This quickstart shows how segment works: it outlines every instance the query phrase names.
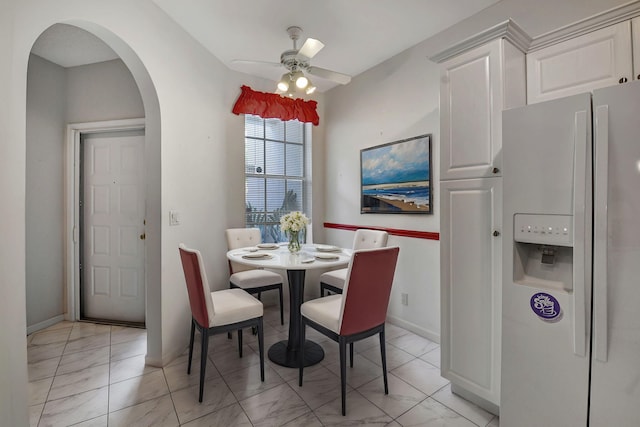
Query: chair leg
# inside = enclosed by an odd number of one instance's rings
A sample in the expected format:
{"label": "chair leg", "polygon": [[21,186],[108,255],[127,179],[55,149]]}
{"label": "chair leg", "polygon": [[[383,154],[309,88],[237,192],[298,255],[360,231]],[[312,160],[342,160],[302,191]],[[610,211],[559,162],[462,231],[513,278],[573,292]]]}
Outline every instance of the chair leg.
{"label": "chair leg", "polygon": [[201,332],[202,337],[201,342],[201,359],[200,374],[199,397],[200,404],[203,400],[203,392],[206,366],[208,347],[208,330],[204,330],[206,329],[202,327]]}
{"label": "chair leg", "polygon": [[242,329],[238,329],[237,333],[238,335],[238,345],[239,357],[241,358],[243,357],[242,350],[243,340]]}
{"label": "chair leg", "polygon": [[388,393],[387,369],[386,362],[386,356],[385,337],[384,326],[379,335],[380,339],[381,359],[382,363],[383,375],[384,387],[385,395],[389,394]]}
{"label": "chair leg", "polygon": [[[229,331],[227,334],[227,339],[232,339],[232,333]],[[229,289],[233,289],[234,287],[230,282]]]}
{"label": "chair leg", "polygon": [[353,368],[354,349],[354,343],[352,342],[349,344],[350,348],[349,347],[350,355],[350,367]]}
{"label": "chair leg", "polygon": [[279,297],[280,309],[281,325],[284,325],[283,305],[283,294],[282,285],[279,289]]}
{"label": "chair leg", "polygon": [[303,316],[300,316],[300,327],[298,351],[299,376],[299,386],[302,386],[303,379],[304,359],[304,353],[303,348],[304,350],[305,337],[306,327],[304,321]]}
{"label": "chair leg", "polygon": [[258,292],[257,296],[258,294],[258,300],[262,301],[261,300],[261,292]]}
{"label": "chair leg", "polygon": [[257,329],[258,331],[259,354],[260,358],[260,365],[261,381],[264,382],[264,347],[263,324],[263,319],[261,316],[258,321]]}
{"label": "chair leg", "polygon": [[187,374],[190,374],[192,361],[193,349],[195,330],[195,320],[192,319],[191,325],[190,338],[189,350]]}
{"label": "chair leg", "polygon": [[325,288],[324,287],[322,283],[320,286],[320,297],[324,297]]}
{"label": "chair leg", "polygon": [[339,339],[340,365],[341,392],[342,414],[344,417],[346,414],[346,341],[343,337],[339,337]]}

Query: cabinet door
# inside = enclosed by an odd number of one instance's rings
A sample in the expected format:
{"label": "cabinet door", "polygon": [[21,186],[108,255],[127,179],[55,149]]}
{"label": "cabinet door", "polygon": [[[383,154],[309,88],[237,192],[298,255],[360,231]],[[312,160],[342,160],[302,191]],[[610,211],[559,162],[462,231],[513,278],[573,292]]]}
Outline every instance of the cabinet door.
{"label": "cabinet door", "polygon": [[631,21],[627,21],[595,31],[527,54],[527,97],[530,104],[581,93],[623,82],[632,80],[631,33]]}
{"label": "cabinet door", "polygon": [[632,43],[633,55],[632,53],[633,61],[633,76],[635,80],[640,80],[640,16],[632,20]]}
{"label": "cabinet door", "polygon": [[525,67],[524,54],[503,39],[499,39],[472,50],[443,63],[441,70],[440,101],[441,133],[440,179],[444,180],[499,176],[501,167],[501,113],[504,108],[525,104]]}
{"label": "cabinet door", "polygon": [[500,233],[502,202],[502,185],[501,178],[478,179],[441,182],[441,374],[454,384],[498,406],[500,402],[501,308],[501,253],[502,249]]}

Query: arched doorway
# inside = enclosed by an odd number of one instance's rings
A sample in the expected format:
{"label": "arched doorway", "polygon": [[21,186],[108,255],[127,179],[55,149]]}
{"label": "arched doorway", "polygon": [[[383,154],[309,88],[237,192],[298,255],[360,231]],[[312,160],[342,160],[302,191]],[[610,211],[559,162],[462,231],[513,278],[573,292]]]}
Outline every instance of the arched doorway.
{"label": "arched doorway", "polygon": [[[99,39],[117,54],[118,60],[130,75],[133,86],[139,92],[140,108],[136,113],[136,108],[123,108],[126,112],[121,114],[145,117],[144,151],[145,165],[145,193],[152,195],[146,198],[145,232],[146,281],[150,285],[146,287],[146,308],[145,319],[148,331],[147,356],[148,363],[156,363],[160,358],[161,337],[160,332],[160,223],[159,196],[152,197],[160,194],[160,129],[159,106],[153,83],[137,55],[124,41],[111,32],[95,24],[77,21],[53,25],[64,25],[87,36]],[[73,266],[78,242],[75,229],[68,226],[68,220],[73,214],[69,205],[70,189],[63,186],[64,180],[55,179],[54,192],[60,195],[60,199],[67,200],[61,208],[56,206],[57,212],[53,221],[49,221],[47,237],[49,246],[63,249],[61,257],[53,261],[58,264],[61,258],[64,265],[55,264],[55,274],[64,271],[64,287],[54,286],[57,291],[53,291],[55,300],[63,296],[63,310],[65,318],[75,321],[73,287],[69,286],[77,276]],[[115,116],[104,108],[104,103],[86,100],[78,101],[77,96],[67,94],[64,126],[71,122],[110,120],[124,118]],[[38,219],[29,224],[29,215],[37,211],[29,202],[41,198],[33,189],[39,184],[31,175],[37,175],[43,171],[32,173],[38,169],[33,157],[38,157],[37,152],[27,159],[27,190],[26,194],[27,230],[26,243],[27,295],[29,295],[30,264],[37,259],[30,259],[30,248],[37,247],[38,237],[29,235]],[[61,144],[55,144],[55,154],[45,169],[50,168],[57,162],[54,168],[56,172],[62,171],[66,176],[73,167],[73,160],[64,155],[60,164],[59,148],[64,151],[64,136]],[[27,99],[27,148],[33,141],[32,136],[38,127],[29,115],[30,103]],[[84,115],[73,117],[69,100],[72,96]],[[93,116],[86,115],[88,105],[98,105]],[[31,79],[32,69],[29,65],[28,93],[32,92]],[[95,72],[104,73],[105,66],[101,67],[97,64]],[[53,312],[57,307],[47,309]],[[26,306],[29,311],[29,298]]]}

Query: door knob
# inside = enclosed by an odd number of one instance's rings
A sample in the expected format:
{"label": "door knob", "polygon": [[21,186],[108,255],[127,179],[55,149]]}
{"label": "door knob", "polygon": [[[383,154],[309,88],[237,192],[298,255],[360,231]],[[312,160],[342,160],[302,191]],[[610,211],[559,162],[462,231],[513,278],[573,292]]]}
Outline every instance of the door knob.
{"label": "door knob", "polygon": [[495,237],[500,236],[500,232],[497,230],[496,229],[493,233],[494,238]]}
{"label": "door knob", "polygon": [[146,238],[146,233],[144,233],[139,236],[140,240],[145,240]]}

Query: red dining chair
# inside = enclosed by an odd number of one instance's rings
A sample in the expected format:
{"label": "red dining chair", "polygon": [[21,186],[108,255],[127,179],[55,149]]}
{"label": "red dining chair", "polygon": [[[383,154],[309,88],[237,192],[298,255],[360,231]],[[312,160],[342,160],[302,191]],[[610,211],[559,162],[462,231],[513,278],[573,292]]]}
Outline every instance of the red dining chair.
{"label": "red dining chair", "polygon": [[[355,232],[352,250],[380,248],[387,246],[388,234],[386,231],[365,229],[359,229]],[[330,291],[334,293],[342,293],[347,273],[347,268],[343,268],[323,273],[320,277],[320,296],[323,297],[326,291]]]}
{"label": "red dining chair", "polygon": [[179,244],[179,250],[187,287],[192,316],[187,373],[190,375],[195,331],[196,327],[201,335],[201,356],[199,398],[200,403],[203,399],[203,392],[208,346],[208,339],[210,335],[238,330],[239,357],[242,357],[242,328],[254,327],[257,329],[259,348],[261,381],[264,381],[263,305],[260,301],[254,298],[242,289],[228,289],[211,292],[208,283],[201,255],[199,251],[187,248],[184,244]]}
{"label": "red dining chair", "polygon": [[[305,341],[305,326],[309,326],[339,343],[342,408],[342,416],[346,415],[346,345],[350,343],[351,359],[351,366],[353,366],[353,343],[373,335],[379,334],[385,394],[388,394],[385,342],[385,321],[399,250],[398,246],[385,248],[355,250],[349,264],[345,285],[342,294],[336,294],[306,302],[301,306],[301,318],[300,349]],[[303,385],[303,352],[299,352],[299,386]]]}

